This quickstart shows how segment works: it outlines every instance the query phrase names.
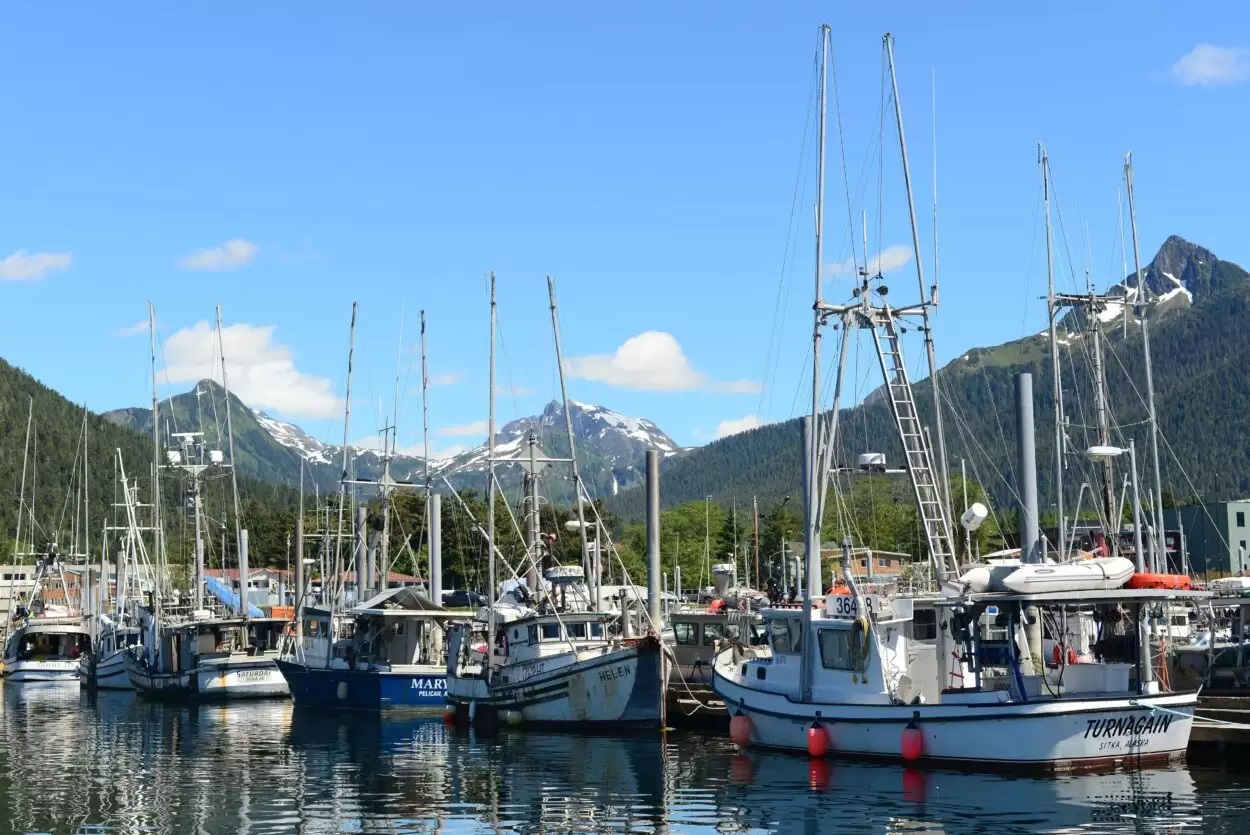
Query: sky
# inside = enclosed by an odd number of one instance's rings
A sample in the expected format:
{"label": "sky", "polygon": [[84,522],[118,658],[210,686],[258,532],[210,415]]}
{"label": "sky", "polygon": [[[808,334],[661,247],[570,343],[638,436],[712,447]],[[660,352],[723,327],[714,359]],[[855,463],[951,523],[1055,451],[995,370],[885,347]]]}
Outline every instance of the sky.
{"label": "sky", "polygon": [[[444,455],[484,439],[488,399],[488,272],[498,276],[497,419],[531,415],[560,394],[545,277],[554,277],[569,397],[650,419],[687,446],[809,410],[815,264],[816,70],[820,23],[831,24],[822,297],[843,301],[865,250],[883,270],[896,304],[916,298],[917,274],[881,35],[892,32],[925,283],[933,282],[935,166],[940,304],[934,319],[939,362],[1043,329],[1046,278],[1038,142],[1045,142],[1054,176],[1053,210],[1058,287],[1108,286],[1133,268],[1121,195],[1123,155],[1132,150],[1142,263],[1173,233],[1250,266],[1244,199],[1250,191],[1250,9],[1237,2],[997,4],[745,2],[472,4],[469,8],[380,1],[341,4],[189,2],[173,4],[5,4],[0,11],[0,305],[0,356],[96,411],[151,402],[146,303],[156,310],[160,396],[181,392],[214,373],[216,305],[221,307],[228,383],[247,403],[330,441],[342,441],[351,304],[358,303],[349,440],[365,444],[398,411],[400,447],[422,448],[419,311],[427,316],[430,448]],[[849,362],[848,399],[879,385],[861,348]],[[909,366],[923,376],[919,346],[909,345]]]}

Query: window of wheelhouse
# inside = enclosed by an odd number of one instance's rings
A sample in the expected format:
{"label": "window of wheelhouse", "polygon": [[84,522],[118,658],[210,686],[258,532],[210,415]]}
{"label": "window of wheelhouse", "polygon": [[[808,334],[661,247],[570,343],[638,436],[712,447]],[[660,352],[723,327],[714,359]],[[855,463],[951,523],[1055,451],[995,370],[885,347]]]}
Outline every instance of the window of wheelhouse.
{"label": "window of wheelhouse", "polygon": [[697,643],[697,637],[698,631],[697,627],[694,623],[677,621],[672,624],[676,644],[681,645],[692,645]]}
{"label": "window of wheelhouse", "polygon": [[560,627],[559,623],[541,623],[542,640],[560,640]]}
{"label": "window of wheelhouse", "polygon": [[853,670],[855,666],[851,650],[852,637],[849,629],[822,629],[818,631],[820,655],[823,667],[827,669],[840,670]]}
{"label": "window of wheelhouse", "polygon": [[707,646],[712,646],[716,640],[738,640],[740,632],[738,624],[732,623],[719,624],[721,623],[708,622],[703,625],[703,644]]}
{"label": "window of wheelhouse", "polygon": [[771,645],[775,654],[797,654],[801,653],[802,638],[801,623],[798,619],[771,619],[768,626]]}
{"label": "window of wheelhouse", "polygon": [[566,633],[570,639],[586,639],[586,630],[587,624],[584,622],[572,622],[566,624]]}
{"label": "window of wheelhouse", "polygon": [[911,637],[916,640],[928,641],[937,639],[937,625],[936,610],[925,608],[916,608],[913,613],[913,618],[911,624]]}
{"label": "window of wheelhouse", "polygon": [[592,622],[587,624],[589,636],[592,638],[603,638],[603,624],[599,622]]}

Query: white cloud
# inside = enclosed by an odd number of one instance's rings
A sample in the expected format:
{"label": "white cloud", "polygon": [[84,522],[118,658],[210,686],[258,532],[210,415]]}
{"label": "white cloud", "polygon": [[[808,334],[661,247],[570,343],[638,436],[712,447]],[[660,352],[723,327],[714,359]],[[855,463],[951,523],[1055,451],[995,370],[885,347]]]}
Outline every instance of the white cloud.
{"label": "white cloud", "polygon": [[258,245],[243,239],[232,239],[218,246],[197,251],[179,261],[179,266],[184,269],[193,270],[224,271],[236,269],[251,262],[258,251]]}
{"label": "white cloud", "polygon": [[1250,79],[1250,50],[1243,47],[1222,47],[1204,43],[1197,46],[1174,64],[1171,69],[1172,75],[1184,85],[1200,85],[1233,84]]}
{"label": "white cloud", "polygon": [[126,338],[148,333],[149,329],[149,320],[144,318],[129,326],[118,328],[113,331],[114,336]]}
{"label": "white cloud", "polygon": [[43,252],[29,253],[24,250],[18,250],[0,260],[0,281],[38,281],[50,273],[64,271],[72,264],[72,254],[67,252]]}
{"label": "white cloud", "polygon": [[[912,261],[913,252],[911,247],[896,244],[888,247],[874,256],[869,262],[868,269],[870,276],[887,273],[905,266]],[[853,274],[856,268],[855,259],[849,258],[844,261],[826,265],[826,275],[840,275]]]}
{"label": "white cloud", "polygon": [[741,418],[724,420],[718,423],[713,433],[714,440],[747,431],[761,426],[761,422],[757,415],[751,414]]}
{"label": "white cloud", "polygon": [[434,374],[430,375],[427,381],[428,388],[453,385],[463,381],[463,375],[459,373],[442,373],[440,374]]}
{"label": "white cloud", "polygon": [[[307,375],[296,368],[292,349],[274,340],[275,327],[237,324],[223,329],[225,365],[231,391],[251,407],[281,412],[289,415],[320,418],[337,416],[343,412],[343,400],[332,392],[330,379]],[[194,382],[212,376],[220,367],[215,328],[205,321],[177,331],[166,340],[163,350],[166,366],[165,373],[170,383]]]}
{"label": "white cloud", "polygon": [[649,391],[669,392],[702,390],[726,393],[758,393],[761,384],[750,380],[728,381],[713,381],[704,373],[694,369],[677,340],[668,332],[648,331],[627,339],[612,355],[593,355],[572,358],[567,361],[566,373],[572,377],[595,381],[621,388]]}
{"label": "white cloud", "polygon": [[466,424],[439,428],[435,430],[435,434],[442,436],[456,437],[485,436],[489,426],[487,419]]}

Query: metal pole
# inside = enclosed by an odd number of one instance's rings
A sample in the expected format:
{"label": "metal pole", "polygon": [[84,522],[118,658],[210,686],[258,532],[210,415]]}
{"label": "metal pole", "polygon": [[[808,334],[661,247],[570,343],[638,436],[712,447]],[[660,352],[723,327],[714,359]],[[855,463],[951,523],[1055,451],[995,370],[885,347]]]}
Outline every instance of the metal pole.
{"label": "metal pole", "polygon": [[802,422],[804,511],[806,527],[805,549],[806,553],[807,594],[802,600],[802,628],[800,680],[800,702],[811,701],[811,663],[812,651],[810,633],[813,600],[816,594],[813,590],[819,577],[819,544],[815,541],[818,529],[816,518],[815,498],[812,494],[813,478],[812,465],[814,461],[812,454],[815,443],[816,420],[804,415]]}
{"label": "metal pole", "polygon": [[202,508],[200,486],[200,475],[197,471],[193,476],[195,531],[195,563],[194,594],[195,608],[198,612],[203,609],[204,563],[204,542],[202,528]]}
{"label": "metal pole", "polygon": [[240,617],[247,619],[249,608],[247,595],[250,575],[248,546],[249,542],[249,536],[247,528],[240,528],[239,533],[239,552],[238,559],[240,579],[240,604],[239,609]]}
{"label": "metal pole", "polygon": [[938,297],[937,283],[933,285],[927,302],[923,266],[904,130],[894,60],[892,35],[887,33],[883,39],[886,48],[890,73],[911,230],[923,321],[921,327],[924,333],[937,439],[939,483],[946,513],[949,514],[951,506],[946,452],[939,385],[937,377],[938,369],[929,310],[929,305],[936,306]]}
{"label": "metal pole", "polygon": [[660,509],[659,454],[657,450],[651,449],[646,452],[647,544],[648,566],[648,598],[652,628],[658,632],[661,628],[662,618],[660,580],[661,574],[660,534],[661,522]]}
{"label": "metal pole", "polygon": [[530,556],[530,563],[526,572],[526,581],[531,591],[537,596],[540,591],[538,563],[539,553],[540,520],[539,515],[537,477],[537,434],[531,431],[528,438],[529,466],[527,481],[527,497],[529,506],[527,516],[527,550]]}
{"label": "metal pole", "polygon": [[[1030,373],[1020,373],[1016,379],[1017,447],[1020,482],[1021,510],[1019,528],[1021,559],[1023,563],[1036,564],[1042,561],[1038,515],[1037,484],[1033,404],[1032,377]],[[1029,606],[1025,610],[1027,640],[1034,674],[1045,674],[1042,646],[1042,620],[1037,606]]]}
{"label": "metal pole", "polygon": [[1017,421],[1017,455],[1020,480],[1021,512],[1019,526],[1021,557],[1022,563],[1041,563],[1038,511],[1036,453],[1034,426],[1032,377],[1030,373],[1017,374],[1015,390]]}
{"label": "metal pole", "polygon": [[293,601],[294,605],[294,616],[297,623],[297,632],[299,628],[298,623],[301,619],[305,592],[304,545],[304,521],[302,515],[295,520],[295,588]]}
{"label": "metal pole", "polygon": [[1048,291],[1047,299],[1051,361],[1052,365],[1052,394],[1054,406],[1054,426],[1055,470],[1054,491],[1059,523],[1060,559],[1066,558],[1068,552],[1064,549],[1065,535],[1065,524],[1063,481],[1063,409],[1057,327],[1053,259],[1053,244],[1050,218],[1049,173],[1048,157],[1044,148],[1039,145],[1040,163],[1042,169],[1045,215]]}
{"label": "metal pole", "polygon": [[441,507],[441,495],[433,492],[429,497],[429,553],[430,573],[429,582],[430,594],[434,603],[441,605],[442,601]]}
{"label": "metal pole", "polygon": [[365,598],[365,591],[368,580],[366,574],[367,567],[366,542],[367,510],[364,506],[357,506],[355,537],[355,551],[357,584],[355,604],[360,604]]}
{"label": "metal pole", "polygon": [[1145,573],[1144,555],[1142,531],[1142,511],[1140,498],[1137,463],[1135,449],[1135,439],[1131,439],[1129,444],[1133,503],[1134,537],[1136,560],[1136,571]]}
{"label": "metal pole", "polygon": [[[1126,188],[1130,211],[1130,222],[1138,290],[1137,303],[1141,312],[1139,317],[1142,329],[1150,436],[1155,495],[1158,501],[1162,502],[1161,472],[1158,447],[1158,424],[1156,412],[1151,353],[1149,337],[1149,327],[1146,314],[1146,288],[1140,262],[1135,210],[1135,198],[1131,157],[1131,153],[1125,157]],[[1166,555],[1161,505],[1154,505],[1155,526],[1158,530],[1158,554]],[[1165,562],[1165,556],[1160,561]]]}
{"label": "metal pole", "polygon": [[[495,548],[495,505],[496,501],[495,466],[495,341],[497,317],[496,292],[496,278],[493,270],[490,274],[490,324],[488,429],[487,490],[488,585],[487,593],[488,603],[493,603],[498,592],[496,575]],[[488,640],[494,640],[494,620],[492,607],[488,636]]]}

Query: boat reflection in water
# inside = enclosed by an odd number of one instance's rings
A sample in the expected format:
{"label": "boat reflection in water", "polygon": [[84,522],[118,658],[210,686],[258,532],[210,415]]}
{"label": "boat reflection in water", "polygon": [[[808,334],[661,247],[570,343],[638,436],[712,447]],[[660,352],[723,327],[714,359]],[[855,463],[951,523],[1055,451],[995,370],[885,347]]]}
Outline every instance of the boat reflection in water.
{"label": "boat reflection in water", "polygon": [[1190,773],[1184,767],[1098,774],[1089,773],[1050,778],[1028,778],[972,772],[918,769],[862,762],[842,762],[774,754],[737,753],[729,759],[728,786],[719,799],[722,808],[739,807],[743,825],[752,830],[785,833],[829,832],[829,821],[836,820],[849,831],[936,833],[1005,831],[1062,833],[1067,832],[1177,831],[1178,826],[1203,831],[1203,814]]}
{"label": "boat reflection in water", "polygon": [[1017,832],[1244,832],[1250,819],[1250,774],[1201,768],[1034,779],[901,768],[758,752],[740,753],[722,735],[646,734],[636,738],[506,731],[493,735],[445,727],[440,720],[357,712],[338,716],[278,702],[183,706],[152,702],[128,693],[79,693],[67,688],[0,688],[0,832],[107,832],[164,835],[374,832],[531,833],[661,831],[952,833]]}

